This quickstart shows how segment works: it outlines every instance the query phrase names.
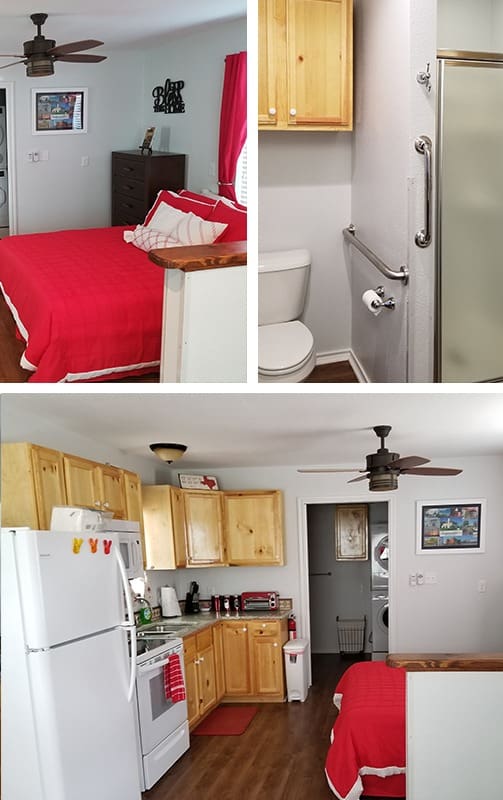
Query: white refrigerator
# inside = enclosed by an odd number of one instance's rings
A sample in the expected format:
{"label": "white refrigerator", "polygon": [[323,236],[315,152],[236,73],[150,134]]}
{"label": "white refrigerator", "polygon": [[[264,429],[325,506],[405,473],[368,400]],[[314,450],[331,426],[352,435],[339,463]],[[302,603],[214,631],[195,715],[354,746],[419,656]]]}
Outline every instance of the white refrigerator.
{"label": "white refrigerator", "polygon": [[[136,659],[134,615],[116,533],[77,534],[19,529],[1,529],[2,579],[2,799],[10,800],[140,800],[140,791],[134,694]],[[131,654],[127,645],[131,637]]]}

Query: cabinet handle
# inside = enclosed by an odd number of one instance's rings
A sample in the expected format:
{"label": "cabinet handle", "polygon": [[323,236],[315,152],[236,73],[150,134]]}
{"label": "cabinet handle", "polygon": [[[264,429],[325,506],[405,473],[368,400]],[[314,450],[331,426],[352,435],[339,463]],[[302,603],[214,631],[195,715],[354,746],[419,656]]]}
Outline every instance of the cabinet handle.
{"label": "cabinet handle", "polygon": [[204,662],[204,657],[200,657],[198,663],[200,663]]}
{"label": "cabinet handle", "polygon": [[246,632],[247,630],[246,626],[245,628],[244,626],[242,629],[243,632]]}
{"label": "cabinet handle", "polygon": [[278,643],[276,642],[274,642],[273,645],[274,647],[278,647]]}
{"label": "cabinet handle", "polygon": [[296,113],[297,113],[295,108],[291,108],[290,111],[290,116],[294,117],[295,115],[296,117]]}
{"label": "cabinet handle", "polygon": [[105,508],[109,508],[110,505],[108,501],[104,501],[103,503],[103,507]]}
{"label": "cabinet handle", "polygon": [[276,114],[277,112],[275,107],[272,107],[268,109],[268,112],[270,116],[276,116]]}
{"label": "cabinet handle", "polygon": [[262,628],[266,628],[266,623],[262,623]]}
{"label": "cabinet handle", "polygon": [[94,504],[96,507],[100,507],[101,505],[100,501],[95,501]]}

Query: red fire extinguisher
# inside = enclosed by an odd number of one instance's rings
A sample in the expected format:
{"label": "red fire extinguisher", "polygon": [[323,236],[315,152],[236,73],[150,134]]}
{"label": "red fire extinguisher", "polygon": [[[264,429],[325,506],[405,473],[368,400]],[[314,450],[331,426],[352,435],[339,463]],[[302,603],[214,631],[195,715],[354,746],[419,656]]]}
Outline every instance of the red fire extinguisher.
{"label": "red fire extinguisher", "polygon": [[288,619],[288,626],[289,638],[290,640],[298,638],[297,637],[297,633],[295,616],[291,615]]}

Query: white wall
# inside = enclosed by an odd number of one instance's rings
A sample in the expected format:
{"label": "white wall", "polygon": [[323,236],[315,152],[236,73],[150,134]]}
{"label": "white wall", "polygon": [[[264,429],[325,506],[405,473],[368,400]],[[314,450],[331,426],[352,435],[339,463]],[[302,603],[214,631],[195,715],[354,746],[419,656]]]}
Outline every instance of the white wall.
{"label": "white wall", "polygon": [[[3,80],[14,80],[14,109],[8,108],[9,115],[14,115],[15,134],[14,155],[16,161],[18,233],[110,225],[111,203],[111,151],[117,149],[135,149],[144,131],[140,102],[143,92],[143,54],[135,51],[119,52],[111,51],[106,61],[95,65],[57,63],[55,76],[38,80],[26,78],[23,67],[13,68],[2,75]],[[32,135],[32,89],[52,89],[88,87],[88,134]],[[49,160],[32,163],[27,160],[27,152],[48,150]],[[89,167],[80,167],[82,155],[89,156]]]}
{"label": "white wall", "polygon": [[[395,528],[391,532],[390,634],[395,652],[503,651],[503,570],[503,538],[500,533],[501,526],[500,501],[503,478],[503,457],[473,457],[434,461],[437,466],[456,466],[464,470],[460,476],[445,478],[402,476],[398,491],[391,493],[395,507],[389,518],[395,520]],[[299,610],[301,591],[299,575],[305,542],[299,541],[298,522],[298,500],[353,501],[371,502],[376,500],[375,493],[366,493],[361,484],[347,484],[345,475],[300,476],[293,467],[219,470],[215,472],[223,489],[258,488],[276,488],[284,490],[286,538],[286,564],[282,567],[247,568],[223,568],[200,570],[181,570],[157,575],[158,585],[172,583],[183,598],[192,578],[199,581],[202,592],[214,585],[222,594],[249,589],[273,589],[294,600],[294,607]],[[485,554],[441,555],[415,555],[416,499],[457,500],[484,496],[487,500],[487,545]],[[436,573],[437,584],[410,588],[407,578],[410,572]],[[481,595],[476,588],[480,579],[487,580],[487,592]],[[175,472],[172,483],[177,483]]]}
{"label": "white wall", "polygon": [[[166,44],[151,50],[148,54],[145,63],[145,90],[141,111],[145,126],[157,126],[153,148],[188,154],[187,186],[196,192],[208,187],[217,192],[217,173],[210,174],[212,163],[218,169],[218,144],[220,111],[225,55],[246,50],[246,19],[239,20],[212,26],[185,36],[167,40]],[[152,91],[155,86],[164,85],[166,78],[185,81],[185,86],[181,93],[187,110],[182,114],[153,113]]]}
{"label": "white wall", "polygon": [[294,132],[260,132],[259,134],[259,192],[258,203],[259,250],[275,250],[307,247],[312,253],[310,284],[304,319],[314,336],[317,355],[350,349],[351,311],[349,281],[344,255],[342,231],[351,221],[351,201],[352,133]]}
{"label": "white wall", "polygon": [[154,464],[148,459],[129,455],[121,450],[109,447],[100,441],[73,431],[64,425],[60,426],[50,423],[46,419],[37,416],[36,412],[27,414],[25,410],[19,412],[16,407],[16,394],[5,394],[0,397],[0,429],[2,442],[29,442],[97,461],[103,463],[110,463],[118,467],[131,470],[138,473],[144,483],[152,483],[159,479],[159,472]]}
{"label": "white wall", "polygon": [[442,49],[499,52],[503,49],[503,31],[502,27],[503,11],[503,3],[499,0],[438,0],[438,47]]}

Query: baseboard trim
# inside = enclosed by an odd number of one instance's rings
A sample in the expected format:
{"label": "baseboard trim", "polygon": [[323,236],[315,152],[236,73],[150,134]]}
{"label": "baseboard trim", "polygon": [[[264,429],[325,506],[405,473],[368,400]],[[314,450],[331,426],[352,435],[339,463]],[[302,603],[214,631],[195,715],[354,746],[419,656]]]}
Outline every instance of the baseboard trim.
{"label": "baseboard trim", "polygon": [[371,383],[363,368],[352,350],[336,351],[320,353],[316,354],[316,366],[339,362],[348,361],[357,378],[358,382],[363,383]]}

